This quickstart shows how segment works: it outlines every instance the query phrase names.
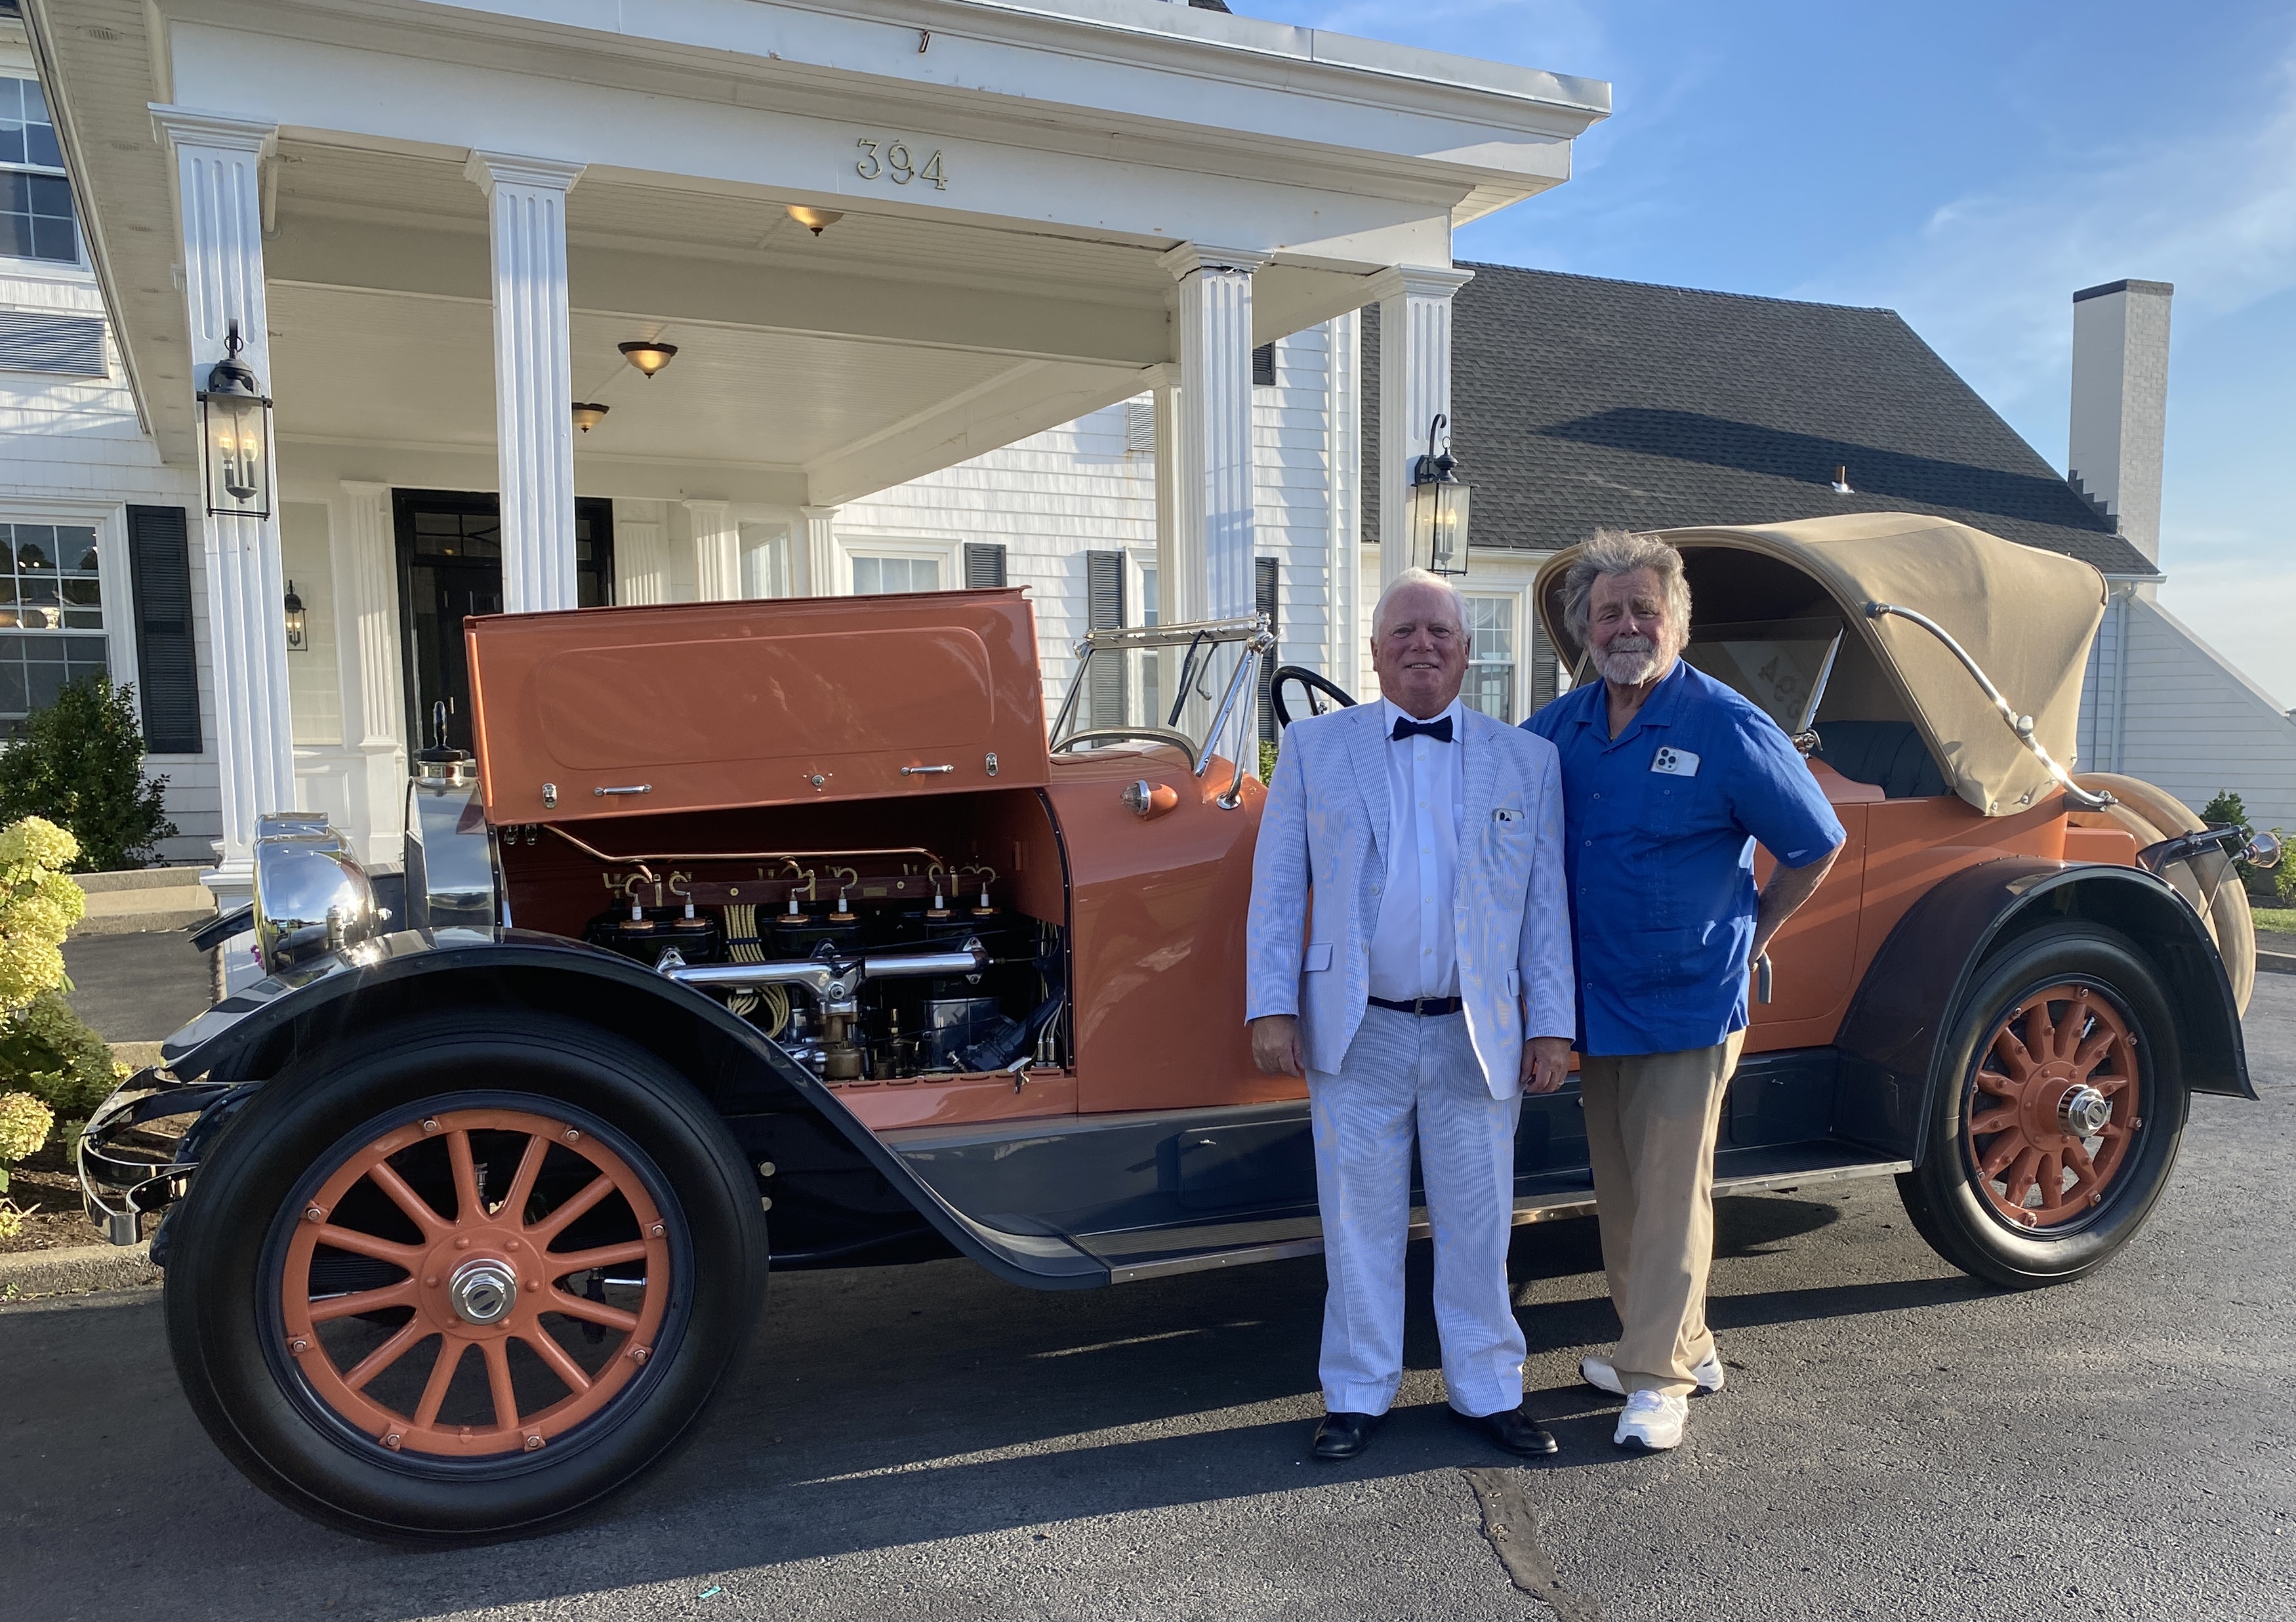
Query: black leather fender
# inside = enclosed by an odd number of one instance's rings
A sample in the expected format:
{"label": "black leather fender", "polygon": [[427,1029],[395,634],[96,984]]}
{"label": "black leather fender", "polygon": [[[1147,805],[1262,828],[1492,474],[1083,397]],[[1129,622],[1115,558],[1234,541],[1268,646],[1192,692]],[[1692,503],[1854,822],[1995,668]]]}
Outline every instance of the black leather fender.
{"label": "black leather fender", "polygon": [[1106,1264],[1055,1235],[1013,1233],[973,1219],[931,1190],[827,1088],[753,1026],[699,991],[676,984],[629,959],[559,936],[514,929],[456,927],[391,934],[256,984],[223,1000],[163,1044],[162,1065],[180,1078],[258,1083],[276,1074],[298,1050],[360,1039],[397,1021],[446,1010],[556,1012],[629,1035],[679,1068],[721,1113],[803,1103],[827,1123],[954,1247],[1008,1281],[1038,1289],[1088,1288],[1111,1282]]}
{"label": "black leather fender", "polygon": [[2104,926],[2129,937],[2160,971],[2164,996],[2177,1014],[2184,1080],[2189,1091],[2257,1099],[2248,1069],[2237,1008],[2224,965],[2202,920],[2169,885],[2142,869],[2101,864],[2069,864],[2034,858],[2005,858],[1964,870],[1933,887],[1900,919],[1869,967],[1835,1040],[1843,1060],[1833,1122],[1837,1133],[1896,1157],[1923,1161],[1935,1089],[1958,1083],[1939,1074],[1944,1038],[1980,963],[1991,951],[2033,927],[2082,919]]}

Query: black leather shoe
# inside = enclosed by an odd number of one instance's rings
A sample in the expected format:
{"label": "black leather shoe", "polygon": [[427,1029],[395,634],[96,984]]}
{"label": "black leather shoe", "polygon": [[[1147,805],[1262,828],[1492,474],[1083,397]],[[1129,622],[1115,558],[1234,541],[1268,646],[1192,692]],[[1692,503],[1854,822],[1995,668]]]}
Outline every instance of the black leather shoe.
{"label": "black leather shoe", "polygon": [[1383,1416],[1336,1412],[1326,1414],[1315,1431],[1312,1453],[1316,1459],[1335,1461],[1351,1458],[1363,1452]]}
{"label": "black leather shoe", "polygon": [[1454,1408],[1447,1410],[1455,1420],[1482,1433],[1489,1440],[1505,1451],[1524,1456],[1544,1456],[1555,1454],[1560,1449],[1555,1438],[1519,1407],[1482,1416],[1468,1415]]}

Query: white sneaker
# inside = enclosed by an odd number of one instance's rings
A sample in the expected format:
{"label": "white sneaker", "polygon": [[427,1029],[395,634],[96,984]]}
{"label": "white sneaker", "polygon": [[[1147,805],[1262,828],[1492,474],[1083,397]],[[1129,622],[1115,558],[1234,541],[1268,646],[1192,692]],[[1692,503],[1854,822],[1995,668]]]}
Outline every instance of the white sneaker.
{"label": "white sneaker", "polygon": [[1642,1389],[1629,1396],[1614,1434],[1614,1444],[1621,1448],[1649,1452],[1671,1450],[1681,1443],[1689,1408],[1686,1397]]}
{"label": "white sneaker", "polygon": [[[1611,1359],[1592,1355],[1582,1359],[1579,1368],[1582,1379],[1587,1385],[1611,1395],[1623,1396],[1626,1393]],[[1710,1351],[1707,1357],[1691,1371],[1700,1395],[1719,1392],[1726,1385],[1726,1372],[1718,1350]]]}

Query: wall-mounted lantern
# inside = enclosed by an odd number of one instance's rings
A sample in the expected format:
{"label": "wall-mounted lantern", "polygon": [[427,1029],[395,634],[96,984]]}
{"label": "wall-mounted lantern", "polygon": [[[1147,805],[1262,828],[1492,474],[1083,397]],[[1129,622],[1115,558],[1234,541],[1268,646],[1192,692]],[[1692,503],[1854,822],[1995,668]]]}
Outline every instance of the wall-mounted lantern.
{"label": "wall-mounted lantern", "polygon": [[611,408],[603,402],[578,402],[572,403],[571,411],[573,424],[585,434],[603,422]]}
{"label": "wall-mounted lantern", "polygon": [[1447,416],[1439,413],[1431,423],[1427,452],[1415,462],[1407,500],[1407,524],[1411,564],[1439,575],[1460,575],[1467,572],[1468,533],[1471,487],[1456,476],[1456,461],[1446,444],[1439,453],[1436,441],[1439,432],[1447,425]]}
{"label": "wall-mounted lantern", "polygon": [[229,324],[226,357],[211,369],[206,388],[196,394],[201,413],[207,513],[264,519],[271,516],[272,491],[268,443],[272,403],[251,368],[237,358],[244,346],[236,321]]}
{"label": "wall-mounted lantern", "polygon": [[666,367],[679,351],[677,346],[655,339],[622,342],[618,345],[619,352],[644,375],[650,378]]}
{"label": "wall-mounted lantern", "polygon": [[306,609],[302,600],[297,593],[291,579],[287,581],[283,605],[286,650],[291,653],[308,652]]}

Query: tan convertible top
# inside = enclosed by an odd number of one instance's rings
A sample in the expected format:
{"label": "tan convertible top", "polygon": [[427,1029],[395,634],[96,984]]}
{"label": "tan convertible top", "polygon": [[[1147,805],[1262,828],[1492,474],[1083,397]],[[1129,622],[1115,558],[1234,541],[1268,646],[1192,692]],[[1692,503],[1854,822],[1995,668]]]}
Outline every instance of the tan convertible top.
{"label": "tan convertible top", "polygon": [[[2035,739],[2061,764],[2073,762],[2084,665],[2107,597],[2103,578],[2091,564],[1930,515],[1876,512],[1754,526],[1677,529],[1660,533],[1689,558],[1713,550],[1751,552],[1792,565],[1824,589],[1838,606],[1849,635],[1869,649],[1957,795],[1988,815],[2012,815],[2054,787],[2047,770],[2013,734],[1994,705],[1952,654],[1928,630],[1898,616],[1867,617],[1866,605],[1878,600],[1920,612],[1948,631],[1987,673],[2013,707],[2032,717]],[[1578,548],[1557,553],[1541,569],[1535,589],[1541,616],[1568,669],[1583,651],[1562,622],[1562,580]]]}

